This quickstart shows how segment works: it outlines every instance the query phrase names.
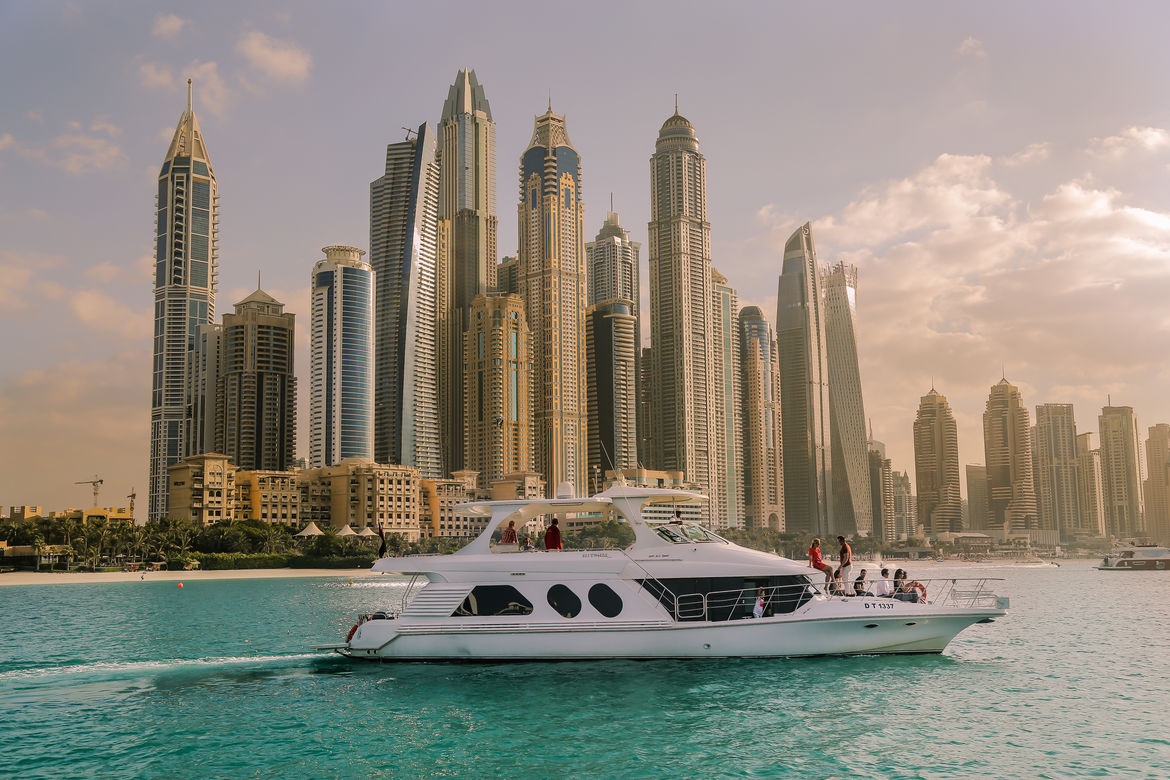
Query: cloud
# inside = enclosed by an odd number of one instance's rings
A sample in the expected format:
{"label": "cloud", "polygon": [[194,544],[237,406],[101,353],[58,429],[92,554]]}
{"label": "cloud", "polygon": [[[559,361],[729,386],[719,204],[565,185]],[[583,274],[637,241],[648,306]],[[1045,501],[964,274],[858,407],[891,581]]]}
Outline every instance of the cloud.
{"label": "cloud", "polygon": [[30,121],[34,121],[40,123],[44,121],[43,112],[40,110],[28,109],[25,114],[25,118]]}
{"label": "cloud", "polygon": [[127,158],[121,148],[107,138],[81,133],[66,133],[57,137],[45,148],[37,150],[29,156],[75,175],[113,169],[125,163]]}
{"label": "cloud", "polygon": [[1118,135],[1092,139],[1087,153],[1100,158],[1118,160],[1135,151],[1154,151],[1170,144],[1170,134],[1165,130],[1159,128],[1134,126],[1128,128]]}
{"label": "cloud", "polygon": [[4,278],[4,284],[0,286],[0,320],[30,309],[38,302],[45,288],[46,282],[41,278],[46,271],[59,267],[64,259],[62,256],[38,252],[26,252],[10,250],[0,250],[0,278]]}
{"label": "cloud", "polygon": [[293,42],[273,38],[259,31],[252,31],[244,34],[236,44],[236,51],[243,55],[251,66],[273,80],[296,84],[300,84],[307,80],[312,66],[312,57]]}
{"label": "cloud", "polygon": [[9,211],[0,204],[0,220],[18,220],[23,221],[48,219],[49,213],[39,208],[28,208],[15,211]]}
{"label": "cloud", "polygon": [[982,59],[986,57],[986,52],[982,42],[974,37],[968,37],[956,48],[955,53],[962,57],[970,57],[978,59]]}
{"label": "cloud", "polygon": [[174,76],[169,66],[161,64],[148,62],[140,64],[138,70],[141,85],[150,88],[168,87],[172,85],[174,81]]}
{"label": "cloud", "polygon": [[1034,143],[1029,145],[1020,151],[1006,157],[999,158],[999,162],[1008,167],[1014,167],[1027,164],[1033,162],[1047,159],[1050,154],[1050,145],[1046,142]]}
{"label": "cloud", "polygon": [[197,111],[204,107],[213,114],[222,117],[228,109],[232,95],[231,91],[219,73],[218,65],[215,61],[203,62],[197,60],[189,64],[184,71],[188,77],[193,80],[194,91]]}
{"label": "cloud", "polygon": [[[982,462],[981,416],[989,387],[998,380],[1001,363],[1007,363],[1009,380],[1028,388],[1025,403],[1074,402],[1083,431],[1096,429],[1096,410],[1110,391],[1116,402],[1135,405],[1144,422],[1170,421],[1165,393],[1165,345],[1170,339],[1170,321],[1164,303],[1170,293],[1170,212],[1134,206],[1125,192],[1088,176],[1049,184],[1040,197],[1020,198],[993,180],[988,156],[942,155],[910,176],[867,188],[844,207],[814,222],[814,237],[822,264],[843,258],[857,264],[859,336],[866,411],[875,421],[875,437],[888,443],[897,468],[913,467],[909,430],[919,398],[932,383],[948,397],[959,421],[963,462]],[[1018,155],[1037,159],[1039,145]]]}
{"label": "cloud", "polygon": [[0,134],[0,152],[15,145],[15,139],[10,133]]}
{"label": "cloud", "polygon": [[97,289],[82,289],[68,293],[67,304],[70,311],[80,324],[91,330],[105,333],[122,338],[132,343],[143,344],[149,343],[152,331],[152,311],[132,308],[102,291]]}
{"label": "cloud", "polygon": [[178,34],[190,21],[173,14],[160,14],[156,16],[154,24],[152,28],[151,35],[156,37],[169,38]]}

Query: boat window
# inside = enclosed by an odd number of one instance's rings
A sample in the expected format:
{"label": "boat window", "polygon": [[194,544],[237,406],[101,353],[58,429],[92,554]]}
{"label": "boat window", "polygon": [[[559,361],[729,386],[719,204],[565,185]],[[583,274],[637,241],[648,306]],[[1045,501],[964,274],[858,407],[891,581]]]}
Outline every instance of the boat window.
{"label": "boat window", "polygon": [[678,530],[681,526],[673,525],[661,525],[656,528],[656,533],[665,540],[672,543],[685,543],[689,540]]}
{"label": "boat window", "polygon": [[605,617],[612,618],[617,616],[622,611],[623,603],[620,597],[607,585],[599,583],[591,587],[588,595],[589,601],[594,608]]}
{"label": "boat window", "polygon": [[511,585],[485,585],[476,587],[472,591],[455,611],[452,616],[491,616],[528,615],[533,612],[533,604]]}
{"label": "boat window", "polygon": [[[718,621],[751,617],[759,588],[764,588],[766,593],[765,611],[767,615],[792,613],[805,604],[811,597],[808,577],[804,575],[765,575],[758,576],[695,578],[672,578],[639,581],[645,589],[659,599],[663,606],[679,620],[707,620]],[[704,602],[707,610],[704,616]]]}
{"label": "boat window", "polygon": [[699,525],[691,523],[682,524],[671,523],[657,526],[655,530],[660,537],[669,542],[678,544],[700,542],[721,542],[726,544],[728,541]]}
{"label": "boat window", "polygon": [[566,618],[576,617],[582,609],[582,603],[578,596],[569,588],[561,584],[556,584],[549,589],[547,597],[548,603],[557,613]]}

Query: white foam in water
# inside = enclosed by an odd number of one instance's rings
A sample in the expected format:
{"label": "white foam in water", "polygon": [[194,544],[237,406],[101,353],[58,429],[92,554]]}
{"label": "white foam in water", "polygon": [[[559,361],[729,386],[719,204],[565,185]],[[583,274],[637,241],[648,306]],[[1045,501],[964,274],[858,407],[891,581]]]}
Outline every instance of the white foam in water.
{"label": "white foam in water", "polygon": [[0,673],[0,682],[38,680],[77,675],[93,675],[105,677],[121,677],[160,672],[242,665],[264,665],[292,661],[298,661],[323,657],[318,652],[287,655],[242,656],[194,659],[174,659],[154,661],[124,662],[98,662],[83,664],[33,668]]}

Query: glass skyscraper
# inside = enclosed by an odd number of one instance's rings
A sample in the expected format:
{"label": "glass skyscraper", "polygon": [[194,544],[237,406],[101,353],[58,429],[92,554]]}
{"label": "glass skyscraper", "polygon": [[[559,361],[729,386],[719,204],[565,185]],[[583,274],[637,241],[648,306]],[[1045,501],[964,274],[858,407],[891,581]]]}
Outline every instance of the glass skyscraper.
{"label": "glass skyscraper", "polygon": [[496,128],[486,95],[473,70],[460,70],[444,104],[438,131],[439,189],[438,199],[439,245],[437,284],[438,402],[443,470],[448,473],[465,467],[463,411],[466,376],[463,355],[464,334],[471,328],[470,313],[473,299],[496,288],[497,250],[496,179]]}
{"label": "glass skyscraper", "polygon": [[198,327],[213,322],[217,276],[218,196],[216,180],[192,104],[191,84],[189,80],[187,109],[180,118],[157,179],[155,279],[148,518],[152,520],[168,516],[168,467],[191,453],[187,433],[200,422],[188,420],[188,356],[193,349]]}
{"label": "glass skyscraper", "polygon": [[371,265],[376,286],[374,328],[375,370],[374,401],[375,426],[374,457],[377,462],[409,465],[418,468],[423,478],[442,477],[438,404],[438,368],[436,302],[439,171],[435,135],[428,124],[422,124],[413,138],[387,146],[385,174],[371,183]]}
{"label": "glass skyscraper", "polygon": [[310,394],[310,467],[317,468],[334,465],[349,457],[373,458],[373,322],[374,276],[369,264],[362,260],[363,250],[348,246],[323,247],[326,258],[317,262],[312,272],[311,295]]}

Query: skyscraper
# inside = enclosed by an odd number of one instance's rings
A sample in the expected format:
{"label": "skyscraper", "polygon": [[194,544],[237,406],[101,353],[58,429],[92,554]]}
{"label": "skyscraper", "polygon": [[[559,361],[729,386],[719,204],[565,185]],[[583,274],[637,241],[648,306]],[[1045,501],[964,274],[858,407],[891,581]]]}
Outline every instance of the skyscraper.
{"label": "skyscraper", "polygon": [[929,393],[922,397],[913,429],[917,488],[917,520],[924,528],[927,534],[961,531],[961,495],[958,458],[957,425],[947,400],[932,387]]}
{"label": "skyscraper", "polygon": [[893,484],[893,473],[891,460],[885,457],[885,447],[884,443],[870,439],[868,451],[869,481],[871,493],[871,514],[874,519],[873,536],[884,542],[890,543],[898,541],[894,513]]}
{"label": "skyscraper", "polygon": [[531,340],[523,303],[518,295],[493,294],[478,296],[473,300],[469,318],[469,329],[465,335],[465,429],[465,460],[467,468],[478,472],[479,486],[486,487],[510,474],[530,471],[532,462]]}
{"label": "skyscraper", "polygon": [[965,466],[968,500],[968,514],[969,518],[968,531],[982,531],[988,528],[987,477],[986,466],[969,464]]}
{"label": "skyscraper", "polygon": [[1142,490],[1145,477],[1138,423],[1132,406],[1104,406],[1099,420],[1103,497],[1107,535],[1117,537],[1145,536],[1144,500]]}
{"label": "skyscraper", "polygon": [[824,535],[830,533],[832,516],[829,376],[825,326],[819,272],[810,224],[806,223],[791,235],[785,246],[782,271],[779,279],[777,309],[777,337],[780,353],[782,432],[784,444],[785,505],[787,525],[791,529]]}
{"label": "skyscraper", "polygon": [[894,528],[894,540],[903,540],[917,533],[918,519],[916,498],[911,489],[911,482],[908,472],[902,471],[892,471],[892,481]]}
{"label": "skyscraper", "polygon": [[408,465],[418,468],[423,478],[440,478],[442,474],[439,421],[436,294],[439,174],[435,137],[428,124],[422,124],[413,138],[387,146],[385,174],[371,184],[371,242],[370,265],[374,273],[375,294],[374,341],[374,457],[377,462]]}
{"label": "skyscraper", "polygon": [[469,315],[474,298],[496,288],[497,251],[496,176],[496,129],[486,95],[473,70],[460,70],[443,106],[439,129],[438,235],[439,239],[437,287],[438,412],[442,470],[445,474],[464,468],[464,368],[462,363],[465,333],[470,327]]}
{"label": "skyscraper", "polygon": [[[634,389],[637,398],[641,399],[641,328],[639,278],[639,243],[631,240],[628,232],[621,226],[619,216],[612,208],[611,194],[611,208],[594,241],[586,243],[587,291],[587,303],[591,306],[603,302],[619,300],[627,302],[634,320]],[[637,433],[635,460],[629,467],[635,467],[647,459],[647,453],[642,451],[642,435]],[[633,423],[639,433],[645,425],[641,403],[637,402]],[[590,454],[590,473],[595,462]],[[590,413],[589,421],[597,421],[597,417]],[[590,430],[590,442],[595,439]]]}
{"label": "skyscraper", "polygon": [[1018,388],[1004,379],[991,387],[983,420],[985,453],[988,487],[988,529],[1006,532],[1038,529],[1038,514],[1032,476],[1031,427],[1028,412]]}
{"label": "skyscraper", "polygon": [[745,306],[738,315],[741,342],[741,356],[743,439],[743,481],[745,497],[745,524],[752,526],[785,531],[782,439],[781,425],[779,353],[773,330],[757,306]]}
{"label": "skyscraper", "polygon": [[1035,432],[1033,446],[1034,478],[1041,528],[1058,530],[1062,539],[1067,539],[1077,534],[1080,524],[1080,514],[1077,457],[1076,428],[1072,404],[1049,403],[1037,405]]}
{"label": "skyscraper", "polygon": [[521,157],[518,213],[519,283],[532,336],[534,469],[544,476],[550,496],[555,496],[560,483],[569,482],[580,496],[587,487],[584,312],[586,300],[585,261],[583,233],[584,207],[581,197],[581,159],[569,140],[564,117],[552,113],[551,104],[545,114],[536,117],[532,140]]}
{"label": "skyscraper", "polygon": [[1080,510],[1076,534],[1087,536],[1104,536],[1106,532],[1105,521],[1104,496],[1100,449],[1093,449],[1091,445],[1091,431],[1077,435],[1077,449],[1079,504]]}
{"label": "skyscraper", "polygon": [[858,360],[856,306],[857,268],[840,262],[826,270],[823,280],[828,373],[831,444],[831,468],[833,499],[833,530],[844,533],[872,534],[874,525],[867,459],[867,442],[865,416]]}
{"label": "skyscraper", "polygon": [[743,451],[743,438],[741,354],[742,340],[738,319],[738,293],[717,269],[712,268],[713,295],[712,300],[716,403],[717,417],[715,460],[717,479],[721,486],[716,507],[716,527],[737,528],[744,526]]}
{"label": "skyscraper", "polygon": [[705,162],[692,124],[678,113],[677,109],[661,126],[651,161],[651,220],[648,225],[651,334],[651,367],[653,466],[659,470],[683,471],[687,480],[697,485],[711,500],[703,506],[701,518],[704,522],[727,521],[716,517],[718,506],[726,504],[724,470],[720,464],[720,430],[725,426],[719,401],[714,323],[710,228],[707,216]]}
{"label": "skyscraper", "polygon": [[192,104],[192,91],[189,79],[187,108],[180,118],[157,179],[154,321],[148,519],[165,518],[168,506],[168,467],[191,453],[185,436],[189,428],[187,396],[189,378],[187,361],[199,325],[213,323],[217,280],[218,196],[216,180]]}
{"label": "skyscraper", "polygon": [[334,465],[349,457],[372,458],[374,442],[374,333],[374,273],[362,257],[364,251],[354,247],[335,245],[322,248],[327,257],[314,265],[311,290],[310,401],[310,468],[319,468]]}
{"label": "skyscraper", "polygon": [[217,395],[219,386],[220,352],[222,336],[222,325],[210,323],[202,323],[197,326],[188,363],[188,370],[186,450],[191,454],[206,454],[216,449],[216,428],[219,418]]}
{"label": "skyscraper", "polygon": [[587,406],[590,423],[588,430],[588,458],[591,493],[601,491],[606,471],[638,468],[636,338],[637,322],[632,302],[620,299],[595,303],[586,309],[585,320],[587,365],[586,388]]}
{"label": "skyscraper", "polygon": [[294,369],[294,314],[284,312],[284,305],[259,288],[235,305],[235,314],[225,314],[223,318],[217,400],[216,451],[227,456],[237,468],[248,470],[286,470],[291,468],[295,459],[296,429],[296,377]]}
{"label": "skyscraper", "polygon": [[1145,446],[1147,462],[1147,475],[1144,494],[1147,532],[1156,544],[1170,544],[1170,425],[1163,423],[1148,428],[1149,436]]}

